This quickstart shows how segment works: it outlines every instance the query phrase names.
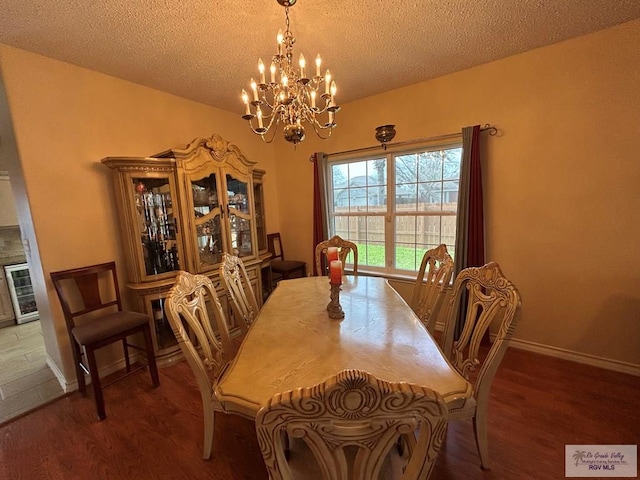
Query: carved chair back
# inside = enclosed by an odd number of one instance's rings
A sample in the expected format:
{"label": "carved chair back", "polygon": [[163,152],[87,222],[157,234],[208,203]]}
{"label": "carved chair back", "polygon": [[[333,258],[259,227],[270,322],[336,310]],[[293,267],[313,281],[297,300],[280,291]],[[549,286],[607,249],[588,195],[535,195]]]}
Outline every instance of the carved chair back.
{"label": "carved chair back", "polygon": [[345,270],[347,261],[350,253],[352,254],[353,274],[357,274],[358,266],[358,252],[357,245],[353,242],[347,240],[343,240],[340,236],[336,235],[331,238],[316,245],[315,252],[315,264],[317,275],[327,275],[329,266],[326,263],[326,256],[329,247],[335,247],[339,248],[338,255],[342,263],[343,271]]}
{"label": "carved chair back", "polygon": [[[271,480],[310,478],[306,472],[310,469],[321,473],[323,480],[368,480],[380,478],[380,472],[389,467],[389,455],[397,455],[397,446],[400,435],[418,433],[418,440],[399,478],[407,480],[425,479],[429,477],[446,432],[447,409],[442,397],[431,389],[405,383],[389,383],[361,370],[345,370],[310,388],[301,388],[275,395],[260,410],[256,419],[256,428],[260,447]],[[285,454],[285,444],[288,438],[292,444],[299,442],[311,452],[313,461],[298,462],[294,471]],[[290,459],[295,460],[297,453],[292,447]]]}
{"label": "carved chair back", "polygon": [[233,311],[243,335],[247,333],[249,328],[258,312],[258,304],[252,286],[245,268],[243,262],[236,256],[224,252],[219,271],[223,284],[230,297]]}
{"label": "carved chair back", "polygon": [[434,335],[437,316],[442,304],[452,276],[454,264],[445,244],[442,244],[435,248],[427,250],[423,256],[413,291],[411,303],[411,307],[430,333]]}
{"label": "carved chair back", "polygon": [[[473,418],[477,443],[483,468],[489,469],[489,462],[486,424],[487,407],[491,384],[513,334],[519,315],[521,304],[520,294],[514,284],[504,276],[498,264],[493,261],[481,267],[472,267],[462,270],[456,277],[447,316],[443,340],[443,352],[457,371],[474,384],[474,403],[465,405],[458,411],[450,410],[450,419]],[[481,342],[490,324],[496,325],[495,338],[487,353],[481,358]],[[463,326],[459,339],[453,339],[458,318],[463,318]]]}
{"label": "carved chair back", "polygon": [[[173,286],[166,297],[165,308],[170,325],[181,349],[193,372],[200,390],[204,414],[204,432],[205,438],[203,455],[205,459],[210,457],[213,437],[214,417],[213,410],[222,410],[215,400],[213,393],[217,380],[222,374],[232,357],[234,350],[232,346],[225,316],[211,280],[203,275],[194,275],[184,271],[180,271]],[[218,328],[218,337],[214,331],[213,324]],[[210,320],[213,313],[213,322]]]}

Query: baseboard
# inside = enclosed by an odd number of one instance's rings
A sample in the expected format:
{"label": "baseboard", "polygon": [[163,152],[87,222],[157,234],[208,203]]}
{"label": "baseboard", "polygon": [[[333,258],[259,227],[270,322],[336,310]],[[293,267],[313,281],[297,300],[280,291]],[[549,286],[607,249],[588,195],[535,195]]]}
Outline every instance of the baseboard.
{"label": "baseboard", "polygon": [[73,384],[75,384],[74,388],[72,384],[67,383],[66,378],[63,373],[58,366],[51,358],[47,353],[45,359],[46,363],[53,373],[57,379],[63,391],[67,393],[77,389],[77,382],[74,380]]}
{"label": "baseboard", "polygon": [[[55,362],[46,354],[46,362],[58,380],[64,392],[67,393],[75,391],[78,389],[78,384],[77,379],[75,379],[68,381]],[[101,366],[100,371],[100,378],[103,378],[113,373],[117,372],[126,368],[126,363],[124,358],[108,365]],[[133,352],[130,355],[130,360],[133,365],[138,359],[138,354]],[[86,384],[90,385],[91,381],[90,376],[85,376]]]}
{"label": "baseboard", "polygon": [[528,351],[575,362],[631,375],[640,376],[640,365],[578,352],[568,350],[518,339],[512,338],[509,343],[510,347]]}
{"label": "baseboard", "polygon": [[[635,376],[640,376],[640,365],[578,352],[519,339],[513,337],[510,341],[509,346],[518,349],[575,362]],[[436,323],[436,330],[444,331],[444,323]],[[490,335],[490,340],[494,341],[494,335]]]}

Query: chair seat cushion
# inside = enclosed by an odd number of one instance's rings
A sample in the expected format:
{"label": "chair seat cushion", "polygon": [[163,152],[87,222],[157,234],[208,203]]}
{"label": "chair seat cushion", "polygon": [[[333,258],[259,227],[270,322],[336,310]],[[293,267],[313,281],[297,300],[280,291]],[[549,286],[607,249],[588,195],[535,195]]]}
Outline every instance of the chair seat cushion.
{"label": "chair seat cushion", "polygon": [[118,311],[75,326],[72,331],[73,336],[80,345],[84,345],[94,343],[120,333],[145,324],[149,322],[149,317],[144,314],[128,311]]}
{"label": "chair seat cushion", "polygon": [[306,268],[306,263],[302,261],[290,260],[275,260],[271,261],[271,270],[278,273],[283,273],[290,272],[304,268]]}

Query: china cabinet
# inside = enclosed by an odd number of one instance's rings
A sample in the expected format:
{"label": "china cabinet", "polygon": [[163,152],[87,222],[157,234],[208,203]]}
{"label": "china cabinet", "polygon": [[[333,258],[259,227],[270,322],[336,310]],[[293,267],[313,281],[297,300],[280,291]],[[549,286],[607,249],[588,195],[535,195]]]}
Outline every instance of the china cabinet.
{"label": "china cabinet", "polygon": [[215,134],[211,137],[196,139],[184,148],[176,148],[148,157],[106,157],[101,161],[112,170],[130,290],[138,309],[150,316],[155,334],[154,342],[159,363],[167,363],[181,354],[164,312],[164,300],[179,270],[207,275],[212,279],[229,320],[230,331],[233,335],[238,329],[218,274],[219,265],[225,252],[237,255],[243,260],[257,297],[262,290],[261,259],[262,248],[266,249],[262,188],[262,177],[265,172],[254,168],[255,163],[247,159],[236,146]]}

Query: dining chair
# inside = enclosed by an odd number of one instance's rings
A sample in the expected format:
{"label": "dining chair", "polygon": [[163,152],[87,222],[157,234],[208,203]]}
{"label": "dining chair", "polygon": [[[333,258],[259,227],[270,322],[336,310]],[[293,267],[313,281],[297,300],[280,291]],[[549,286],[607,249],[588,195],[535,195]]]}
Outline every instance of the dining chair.
{"label": "dining chair", "polygon": [[[450,302],[443,337],[443,352],[457,371],[473,384],[473,397],[459,408],[449,410],[449,420],[472,418],[477,446],[483,469],[490,469],[487,432],[487,411],[491,384],[512,336],[519,317],[521,306],[520,294],[514,284],[504,276],[498,264],[492,261],[483,266],[463,269],[456,277]],[[496,326],[494,340],[485,356],[480,347],[483,336],[492,323]],[[459,339],[453,339],[457,318],[463,318],[463,326]]]}
{"label": "dining chair", "polygon": [[435,333],[436,321],[453,273],[453,258],[449,255],[445,243],[428,250],[424,253],[414,287],[410,306],[431,334]]}
{"label": "dining chair", "polygon": [[232,310],[241,330],[243,337],[247,333],[259,309],[252,285],[250,281],[242,260],[236,256],[231,255],[227,253],[223,253],[222,262],[219,269],[220,278],[231,300]]}
{"label": "dining chair", "polygon": [[[193,372],[201,394],[204,420],[204,437],[203,458],[208,459],[211,455],[213,440],[215,412],[222,409],[214,394],[217,381],[233,357],[233,350],[224,313],[211,280],[203,275],[195,275],[180,270],[173,285],[166,297],[165,304],[166,313],[173,332],[184,355]],[[214,322],[210,321],[212,312]],[[217,332],[213,331],[216,326]]]}
{"label": "dining chair", "polygon": [[315,264],[317,275],[321,276],[327,274],[329,266],[326,263],[326,256],[329,247],[337,247],[340,261],[341,260],[343,268],[343,272],[345,271],[347,260],[350,253],[352,254],[352,262],[353,268],[351,273],[355,275],[357,274],[358,266],[358,252],[357,245],[353,242],[347,240],[343,240],[340,236],[336,235],[328,240],[323,241],[317,244],[315,248]]}
{"label": "dining chair", "polygon": [[[440,394],[428,388],[402,382],[390,383],[361,370],[344,370],[315,386],[290,390],[275,395],[262,406],[256,417],[256,429],[259,445],[271,480],[321,478],[325,480],[336,479],[349,479],[368,480],[382,478],[401,478],[405,480],[428,479],[445,436],[447,421],[447,408]],[[417,431],[419,435],[415,449],[405,458],[400,458],[397,443],[399,434]],[[287,455],[286,443],[291,446]]]}
{"label": "dining chair", "polygon": [[273,275],[273,281],[276,282],[281,279],[287,279],[297,277],[306,277],[306,262],[295,260],[285,260],[280,233],[267,234],[268,249],[272,256],[270,261],[271,271]]}
{"label": "dining chair", "polygon": [[[54,272],[50,275],[62,308],[71,345],[79,391],[84,396],[86,392],[85,373],[90,376],[98,418],[103,421],[106,417],[104,398],[102,390],[114,382],[148,366],[153,386],[159,386],[159,379],[150,327],[150,318],[145,314],[124,310],[121,299],[115,262],[109,262],[100,264]],[[118,375],[107,383],[103,384],[100,376],[95,354],[97,350],[116,342],[122,342],[126,368],[126,373]],[[132,367],[128,348],[144,351],[146,363]],[[144,348],[129,342],[128,338],[137,334],[142,334],[144,339]]]}

